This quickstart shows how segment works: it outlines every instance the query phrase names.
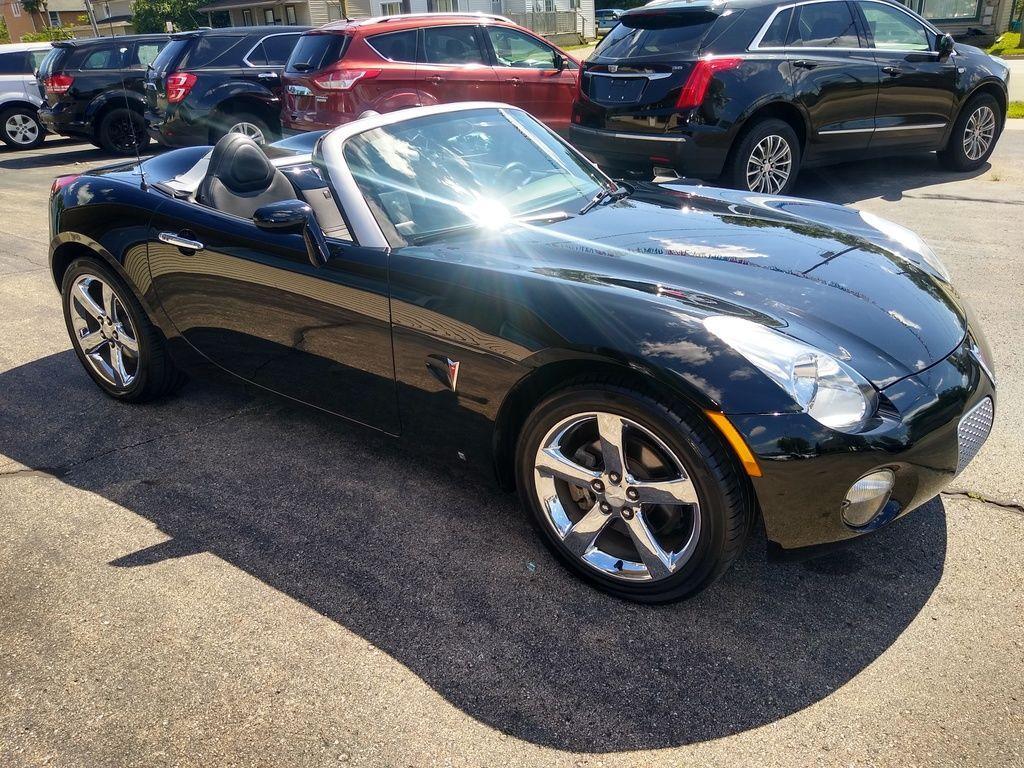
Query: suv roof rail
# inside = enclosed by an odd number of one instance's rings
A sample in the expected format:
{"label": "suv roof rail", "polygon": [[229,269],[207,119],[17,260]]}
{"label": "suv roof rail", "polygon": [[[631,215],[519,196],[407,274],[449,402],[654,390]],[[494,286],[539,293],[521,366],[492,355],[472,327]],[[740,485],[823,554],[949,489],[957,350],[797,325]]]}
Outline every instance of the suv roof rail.
{"label": "suv roof rail", "polygon": [[509,23],[512,23],[510,19],[502,15],[480,12],[439,12],[398,14],[367,19],[359,21],[366,24],[375,23],[384,23],[396,20],[419,18],[448,17],[477,18],[484,18],[496,20]]}

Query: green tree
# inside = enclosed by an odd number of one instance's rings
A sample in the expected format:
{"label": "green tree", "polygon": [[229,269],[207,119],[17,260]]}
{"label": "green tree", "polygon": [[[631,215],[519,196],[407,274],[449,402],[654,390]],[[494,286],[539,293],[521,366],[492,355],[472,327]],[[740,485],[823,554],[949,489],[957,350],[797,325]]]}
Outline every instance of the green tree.
{"label": "green tree", "polygon": [[2,17],[0,17],[0,44],[9,43],[11,42],[9,31],[6,25],[6,20]]}
{"label": "green tree", "polygon": [[72,39],[73,35],[70,30],[60,27],[48,27],[41,31],[31,33],[27,33],[21,36],[21,42],[42,42]]}
{"label": "green tree", "polygon": [[168,20],[173,23],[175,30],[184,30],[193,29],[203,23],[201,14],[195,10],[202,4],[197,0],[136,0],[133,7],[133,24],[137,33],[156,33],[165,31],[165,24]]}

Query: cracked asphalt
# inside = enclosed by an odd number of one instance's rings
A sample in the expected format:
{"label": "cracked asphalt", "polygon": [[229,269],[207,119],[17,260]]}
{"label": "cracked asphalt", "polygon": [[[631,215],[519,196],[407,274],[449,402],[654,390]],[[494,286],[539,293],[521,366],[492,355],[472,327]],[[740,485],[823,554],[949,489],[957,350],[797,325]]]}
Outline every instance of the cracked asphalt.
{"label": "cracked asphalt", "polygon": [[1024,120],[1008,128],[988,167],[970,176],[946,174],[929,155],[807,171],[797,193],[861,207],[919,231],[947,263],[994,345],[1000,396],[993,436],[950,493],[843,552],[803,563],[767,563],[763,538],[756,536],[736,566],[714,588],[684,604],[654,609],[613,601],[567,576],[543,550],[512,498],[494,492],[485,482],[400,450],[383,438],[279,400],[220,383],[192,382],[176,399],[143,407],[120,406],[101,395],[73,358],[47,267],[46,201],[51,177],[107,162],[91,146],[53,139],[32,153],[0,152],[0,689],[0,766],[454,766],[933,766],[1024,766],[1024,482],[1019,466],[1024,414],[1020,300],[1024,266]]}

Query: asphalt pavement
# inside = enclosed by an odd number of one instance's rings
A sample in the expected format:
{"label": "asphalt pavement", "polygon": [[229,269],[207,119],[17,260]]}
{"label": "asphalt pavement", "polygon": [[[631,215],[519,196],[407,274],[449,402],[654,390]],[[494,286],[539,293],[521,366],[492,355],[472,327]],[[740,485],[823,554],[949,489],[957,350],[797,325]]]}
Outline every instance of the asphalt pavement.
{"label": "asphalt pavement", "polygon": [[867,209],[920,232],[946,262],[993,344],[999,385],[996,430],[978,457],[947,494],[844,551],[806,563],[767,563],[763,536],[756,536],[734,568],[709,591],[685,603],[655,609],[618,602],[575,581],[546,554],[514,500],[481,480],[402,451],[375,435],[240,387],[196,381],[169,402],[137,407],[115,404],[92,385],[71,351],[47,265],[47,195],[52,177],[110,161],[88,145],[50,140],[38,151],[0,154],[0,766],[459,766],[1024,766],[1024,479],[1019,467],[1024,419],[1024,356],[1020,301],[1024,279],[1024,120],[1004,135],[989,166],[974,174],[947,174],[931,156],[865,162],[805,173],[796,193]]}

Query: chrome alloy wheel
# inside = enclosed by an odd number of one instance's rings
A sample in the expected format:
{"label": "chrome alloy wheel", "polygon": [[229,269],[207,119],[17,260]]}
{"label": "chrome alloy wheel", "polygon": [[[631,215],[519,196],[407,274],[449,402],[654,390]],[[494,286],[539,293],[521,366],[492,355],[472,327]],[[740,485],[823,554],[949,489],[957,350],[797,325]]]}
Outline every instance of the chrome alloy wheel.
{"label": "chrome alloy wheel", "polygon": [[657,581],[674,575],[694,554],[700,535],[700,510],[697,492],[682,462],[668,446],[651,431],[630,419],[604,411],[575,414],[557,423],[542,440],[535,459],[534,474],[536,492],[547,523],[569,551],[593,569],[622,581]]}
{"label": "chrome alloy wheel", "polygon": [[74,329],[74,341],[95,373],[111,386],[122,389],[131,385],[137,377],[139,369],[139,347],[137,335],[122,301],[117,296],[112,287],[98,277],[84,273],[74,281],[68,296],[71,321]]}
{"label": "chrome alloy wheel", "polygon": [[4,125],[4,130],[7,137],[16,144],[23,145],[27,145],[31,144],[37,140],[41,130],[39,124],[27,114],[17,113],[10,116],[6,121]]}
{"label": "chrome alloy wheel", "polygon": [[261,145],[265,143],[266,139],[264,134],[261,128],[253,123],[244,121],[233,124],[228,133],[239,133],[253,139],[256,143]]}
{"label": "chrome alloy wheel", "polygon": [[753,192],[772,194],[777,194],[784,188],[790,177],[793,160],[792,151],[789,144],[782,136],[771,134],[760,140],[751,153],[746,166],[746,176],[747,188]]}
{"label": "chrome alloy wheel", "polygon": [[996,118],[992,109],[987,104],[977,108],[971,115],[964,130],[963,145],[965,155],[971,160],[980,160],[988,150],[994,138],[996,129]]}

